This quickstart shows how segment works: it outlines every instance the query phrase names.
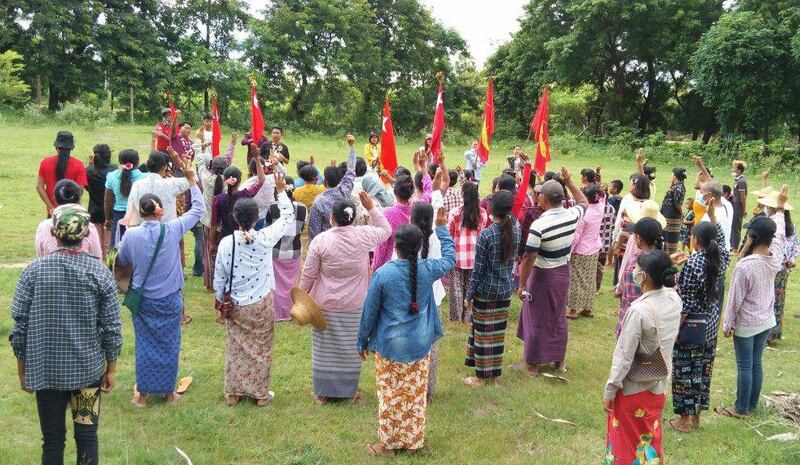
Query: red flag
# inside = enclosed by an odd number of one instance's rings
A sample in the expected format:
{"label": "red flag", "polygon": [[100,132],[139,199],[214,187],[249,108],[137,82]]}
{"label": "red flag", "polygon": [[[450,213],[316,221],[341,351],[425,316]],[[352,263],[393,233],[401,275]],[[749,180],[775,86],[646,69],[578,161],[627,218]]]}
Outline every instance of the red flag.
{"label": "red flag", "polygon": [[535,168],[537,174],[541,176],[545,173],[547,162],[551,161],[550,144],[548,130],[548,125],[547,121],[549,116],[549,90],[545,88],[542,98],[538,107],[530,129],[533,134],[534,139],[537,143],[536,149]]}
{"label": "red flag", "polygon": [[170,110],[170,121],[173,122],[176,120],[177,114],[176,109],[175,107],[170,93],[166,93]]}
{"label": "red flag", "polygon": [[441,152],[441,141],[445,125],[443,94],[443,87],[440,81],[437,98],[434,117],[432,135],[432,139],[430,149],[434,157],[434,162],[438,164],[439,162],[439,155]]}
{"label": "red flag", "polygon": [[221,131],[218,109],[217,104],[217,100],[218,99],[214,98],[212,106],[212,157],[217,157],[220,153]]}
{"label": "red flag", "polygon": [[531,166],[529,162],[524,165],[523,177],[522,181],[518,187],[514,202],[513,210],[512,210],[515,217],[518,217],[525,200],[527,193],[527,189],[530,178],[531,172]]}
{"label": "red flag", "polygon": [[486,164],[488,160],[490,149],[490,142],[494,129],[494,101],[493,96],[494,90],[493,81],[491,77],[488,84],[486,100],[484,108],[483,123],[477,152],[483,164]]}
{"label": "red flag", "polygon": [[381,139],[381,152],[380,157],[382,167],[388,171],[393,177],[397,166],[397,160],[393,129],[393,123],[391,117],[391,110],[388,98],[385,101],[382,120]]}
{"label": "red flag", "polygon": [[256,92],[255,82],[251,83],[251,129],[252,139],[257,145],[260,140],[263,135],[264,127],[263,117]]}

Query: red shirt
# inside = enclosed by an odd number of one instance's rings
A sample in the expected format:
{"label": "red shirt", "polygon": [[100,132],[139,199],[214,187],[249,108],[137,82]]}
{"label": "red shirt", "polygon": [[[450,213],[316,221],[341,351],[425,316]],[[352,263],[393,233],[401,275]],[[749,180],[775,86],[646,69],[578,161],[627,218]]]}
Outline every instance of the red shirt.
{"label": "red shirt", "polygon": [[[56,169],[58,156],[51,156],[43,159],[40,164],[38,175],[45,180],[45,186],[48,197],[54,206],[56,205],[54,197],[54,189],[57,182]],[[69,179],[75,182],[80,186],[85,188],[88,184],[87,177],[84,165],[81,161],[73,157],[70,157],[64,175],[64,179]]]}
{"label": "red shirt", "polygon": [[[172,126],[168,124],[164,124],[163,122],[159,122],[154,126],[154,131],[160,130],[170,139],[172,135]],[[164,152],[169,147],[171,143],[169,139],[166,140],[160,137],[156,137],[156,150]]]}

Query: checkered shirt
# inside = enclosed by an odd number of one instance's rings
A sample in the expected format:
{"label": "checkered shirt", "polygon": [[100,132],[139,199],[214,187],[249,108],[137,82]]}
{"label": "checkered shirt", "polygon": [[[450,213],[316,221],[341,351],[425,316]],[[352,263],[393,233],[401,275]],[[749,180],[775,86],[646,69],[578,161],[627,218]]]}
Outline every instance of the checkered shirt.
{"label": "checkered shirt", "polygon": [[443,199],[443,205],[447,214],[449,214],[453,210],[463,205],[463,196],[460,188],[450,188],[447,192]]}
{"label": "checkered shirt", "polygon": [[616,216],[616,212],[612,204],[606,203],[603,217],[600,226],[600,234],[602,242],[601,254],[607,254],[611,249],[613,238],[613,232]]}
{"label": "checkered shirt", "polygon": [[77,249],[64,248],[36,260],[26,267],[21,274],[13,297],[11,314],[15,324],[8,339],[17,358],[25,361],[25,387],[30,390],[48,389],[66,391],[79,389],[98,381],[104,373],[106,363],[115,361],[120,353],[122,342],[120,311],[116,284],[110,271],[98,260],[85,253],[76,253]]}
{"label": "checkered shirt", "polygon": [[[301,255],[302,244],[301,243],[301,234],[305,225],[307,210],[304,204],[297,202],[293,202],[295,221],[287,225],[283,236],[273,248],[272,255],[274,259],[280,259],[287,260],[299,258]],[[279,219],[281,214],[278,204],[272,204],[265,219],[265,226],[269,226]]]}
{"label": "checkered shirt", "polygon": [[[721,306],[718,305],[717,299],[711,299],[706,290],[706,273],[707,257],[704,251],[699,251],[691,255],[681,271],[678,282],[678,291],[683,302],[682,313],[687,314],[693,313],[710,314],[706,334],[707,344],[717,338]],[[725,242],[725,237],[721,226],[717,224],[718,233],[717,244],[720,253],[721,265],[721,274],[725,273],[729,264],[730,254]]]}
{"label": "checkered shirt", "polygon": [[448,229],[455,243],[456,255],[456,262],[455,267],[462,269],[473,269],[476,251],[476,243],[481,230],[488,221],[488,215],[484,209],[480,209],[480,217],[477,230],[469,230],[461,227],[463,206],[454,210],[449,213]]}
{"label": "checkered shirt", "polygon": [[[507,262],[503,263],[501,259],[502,253],[501,230],[498,224],[493,224],[481,232],[476,243],[476,252],[473,272],[464,298],[470,302],[477,294],[486,299],[493,300],[505,300],[510,298],[514,288],[513,275],[514,263],[515,263],[513,255]],[[520,229],[515,223],[513,227],[515,244],[519,242],[520,236]]]}

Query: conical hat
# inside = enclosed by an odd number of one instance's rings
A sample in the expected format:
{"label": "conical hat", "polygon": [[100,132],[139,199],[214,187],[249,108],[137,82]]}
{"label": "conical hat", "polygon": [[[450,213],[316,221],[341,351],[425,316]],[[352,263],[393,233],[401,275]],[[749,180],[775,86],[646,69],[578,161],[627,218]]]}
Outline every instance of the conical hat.
{"label": "conical hat", "polygon": [[303,326],[310,323],[313,327],[319,331],[325,331],[327,327],[325,319],[318,305],[306,292],[296,287],[291,289],[291,296],[293,305],[290,311],[290,315],[299,325]]}
{"label": "conical hat", "polygon": [[[758,203],[766,207],[773,208],[777,208],[778,204],[778,199],[779,191],[773,191],[772,193],[766,196],[759,198]],[[784,203],[784,210],[787,211],[793,210],[793,207],[788,201]]]}
{"label": "conical hat", "polygon": [[659,206],[654,200],[645,200],[638,211],[632,211],[629,213],[629,217],[632,224],[637,222],[643,218],[648,217],[656,219],[663,228],[667,226],[667,221],[663,214],[661,214]]}
{"label": "conical hat", "polygon": [[752,194],[759,198],[767,197],[768,196],[774,192],[778,192],[771,186],[767,186],[759,190],[753,191]]}

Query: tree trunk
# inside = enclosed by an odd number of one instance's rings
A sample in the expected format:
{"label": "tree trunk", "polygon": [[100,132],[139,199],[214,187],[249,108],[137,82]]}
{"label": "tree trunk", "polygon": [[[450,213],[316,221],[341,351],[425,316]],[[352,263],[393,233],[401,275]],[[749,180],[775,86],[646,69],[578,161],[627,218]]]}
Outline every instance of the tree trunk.
{"label": "tree trunk", "polygon": [[643,136],[647,131],[652,115],[652,104],[654,92],[654,87],[656,84],[656,74],[655,67],[651,59],[646,62],[647,70],[647,93],[640,114],[639,123],[638,121],[639,136]]}
{"label": "tree trunk", "polygon": [[301,83],[299,88],[297,92],[293,97],[290,103],[291,112],[293,117],[295,121],[302,121],[304,115],[301,109],[302,102],[305,94],[308,83],[307,79],[304,74],[301,78]]}
{"label": "tree trunk", "polygon": [[42,104],[42,82],[41,75],[37,73],[36,78],[35,91],[36,105],[40,108]]}
{"label": "tree trunk", "polygon": [[130,122],[132,125],[135,123],[134,112],[134,90],[133,86],[129,86],[129,93],[130,115]]}
{"label": "tree trunk", "polygon": [[717,133],[719,129],[719,125],[715,119],[711,119],[705,129],[702,138],[703,144],[708,144],[712,136]]}
{"label": "tree trunk", "polygon": [[60,97],[60,92],[51,82],[49,85],[48,108],[49,110],[54,111],[58,110],[60,103],[61,95]]}

